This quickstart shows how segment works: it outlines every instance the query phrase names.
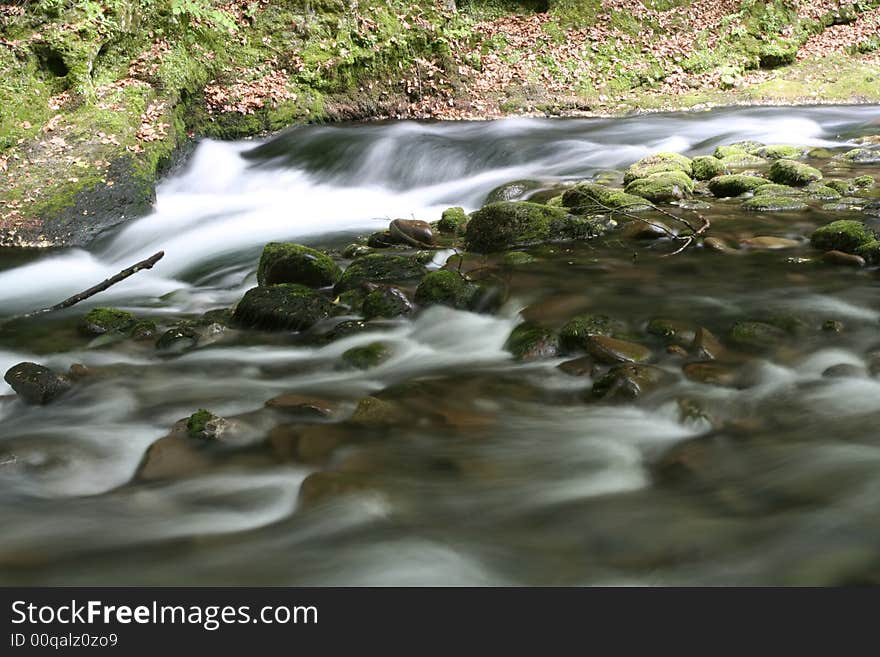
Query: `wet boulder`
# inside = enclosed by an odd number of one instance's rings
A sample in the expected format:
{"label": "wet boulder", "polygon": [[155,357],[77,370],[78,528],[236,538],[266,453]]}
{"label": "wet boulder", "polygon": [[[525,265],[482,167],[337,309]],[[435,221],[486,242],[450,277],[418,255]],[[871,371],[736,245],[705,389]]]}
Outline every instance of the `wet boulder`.
{"label": "wet boulder", "polygon": [[751,351],[764,351],[777,346],[785,340],[787,333],[782,329],[766,322],[752,321],[741,321],[735,323],[729,333],[729,338],[732,343],[741,348]]}
{"label": "wet boulder", "polygon": [[319,471],[312,473],[305,478],[300,486],[298,497],[298,504],[304,508],[310,508],[316,505],[326,502],[331,499],[364,492],[371,488],[360,473],[329,471]]}
{"label": "wet boulder", "polygon": [[817,169],[801,162],[785,159],[775,160],[771,166],[768,173],[768,177],[775,183],[792,186],[802,187],[822,179],[822,173]]}
{"label": "wet boulder", "polygon": [[95,336],[107,334],[127,334],[138,321],[132,313],[114,308],[100,307],[90,310],[82,319],[79,328],[82,333]]}
{"label": "wet boulder", "polygon": [[422,306],[443,305],[460,309],[470,309],[479,293],[479,289],[477,285],[469,281],[459,273],[447,270],[440,270],[429,273],[423,278],[415,292],[415,302]]}
{"label": "wet boulder", "polygon": [[687,198],[694,192],[694,184],[690,177],[682,171],[671,171],[652,174],[648,177],[635,179],[627,185],[624,191],[629,194],[641,197],[655,203],[667,202]]}
{"label": "wet boulder", "polygon": [[728,169],[719,159],[712,156],[697,156],[692,161],[693,178],[697,180],[706,181],[717,176],[728,173]]}
{"label": "wet boulder", "polygon": [[623,364],[614,367],[595,381],[591,390],[591,397],[609,401],[623,401],[632,400],[654,391],[660,387],[673,381],[674,377],[664,370],[651,365],[637,364]]}
{"label": "wet boulder", "polygon": [[552,330],[526,321],[514,328],[507,340],[504,348],[512,354],[516,360],[529,361],[558,356],[560,350],[558,337]]}
{"label": "wet boulder", "polygon": [[598,362],[607,364],[628,363],[626,362],[641,363],[650,360],[653,355],[651,349],[640,344],[605,336],[594,335],[587,338],[587,353]]}
{"label": "wet boulder", "polygon": [[682,172],[689,177],[693,174],[691,158],[675,153],[664,152],[651,155],[641,159],[631,165],[624,174],[624,183],[628,184],[637,178],[644,178],[656,173],[678,171]]}
{"label": "wet boulder", "polygon": [[513,201],[521,199],[529,192],[540,189],[542,185],[540,182],[532,180],[519,180],[499,186],[492,190],[488,195],[486,199],[486,203],[493,203],[505,201]]}
{"label": "wet boulder", "polygon": [[487,253],[536,244],[553,240],[555,224],[564,220],[567,215],[566,210],[528,202],[501,202],[487,205],[472,215],[467,225],[465,240],[467,249],[479,253]]}
{"label": "wet boulder", "polygon": [[760,168],[768,164],[768,161],[763,158],[747,153],[735,153],[724,157],[720,160],[721,164],[727,169],[732,170],[737,170]]}
{"label": "wet boulder", "polygon": [[262,286],[290,283],[316,288],[332,286],[338,279],[342,269],[326,254],[300,244],[285,242],[271,242],[264,247],[257,270],[258,283]]}
{"label": "wet boulder", "polygon": [[575,214],[585,214],[617,210],[624,210],[628,212],[638,212],[650,210],[653,206],[650,202],[641,197],[630,194],[620,190],[611,189],[603,185],[592,183],[580,183],[565,192],[562,196],[561,203],[563,207],[568,208]]}
{"label": "wet boulder", "polygon": [[5,374],[4,379],[18,395],[24,403],[32,405],[45,405],[55,400],[71,389],[71,382],[66,376],[59,374],[44,366],[30,362],[21,362],[10,368]]}
{"label": "wet boulder", "polygon": [[644,330],[649,334],[662,338],[665,342],[682,346],[686,346],[694,340],[695,334],[695,329],[692,325],[678,320],[661,318],[654,318],[649,321]]}
{"label": "wet boulder", "polygon": [[458,234],[463,231],[468,220],[468,216],[462,207],[452,207],[443,211],[441,218],[437,224],[438,231],[445,234],[449,234],[453,235]]}
{"label": "wet boulder", "polygon": [[725,145],[719,145],[713,152],[714,157],[721,159],[734,155],[743,153],[747,154],[764,146],[764,144],[750,139]]}
{"label": "wet boulder", "polygon": [[752,192],[763,185],[767,183],[766,179],[756,176],[741,174],[731,174],[718,176],[710,180],[708,184],[710,190],[715,197],[734,197],[748,192]]}
{"label": "wet boulder", "polygon": [[880,265],[880,241],[875,239],[858,247],[854,252],[858,256],[862,257],[868,265]]}
{"label": "wet boulder", "polygon": [[389,319],[410,314],[413,310],[413,304],[402,290],[389,286],[380,286],[366,294],[362,306],[363,316],[368,319],[381,318]]}
{"label": "wet boulder", "polygon": [[181,353],[196,346],[201,337],[200,333],[194,328],[186,324],[181,324],[165,331],[156,341],[156,348],[163,352],[176,354]]}
{"label": "wet boulder", "polygon": [[832,250],[824,253],[822,259],[824,263],[839,266],[844,266],[860,268],[865,266],[866,262],[861,256],[836,250]]}
{"label": "wet boulder", "polygon": [[187,419],[186,426],[187,433],[189,437],[203,440],[218,440],[229,427],[229,421],[224,418],[220,417],[205,409],[200,409],[195,412]]}
{"label": "wet boulder", "polygon": [[435,244],[435,240],[433,232],[429,223],[424,221],[412,219],[395,219],[390,223],[388,231],[391,239],[398,244],[404,244],[416,247],[430,247]]}
{"label": "wet boulder", "polygon": [[235,309],[233,317],[236,322],[245,327],[269,330],[290,330],[299,331],[308,329],[319,321],[333,315],[336,307],[329,299],[308,287],[295,284],[281,284],[268,287],[256,287],[248,291],[239,302]]}
{"label": "wet boulder", "polygon": [[322,419],[332,416],[339,408],[339,403],[332,400],[295,393],[284,393],[269,400],[265,403],[266,407],[281,411],[286,414],[305,419]]}
{"label": "wet boulder", "polygon": [[815,248],[825,251],[836,250],[851,253],[855,252],[858,248],[875,240],[873,232],[862,222],[853,220],[838,220],[825,225],[815,230],[811,237],[811,245]]}
{"label": "wet boulder", "polygon": [[422,278],[428,271],[423,265],[413,258],[397,255],[371,254],[356,259],[345,270],[339,279],[334,289],[336,294],[361,287],[364,283],[383,283],[388,284],[408,282]]}

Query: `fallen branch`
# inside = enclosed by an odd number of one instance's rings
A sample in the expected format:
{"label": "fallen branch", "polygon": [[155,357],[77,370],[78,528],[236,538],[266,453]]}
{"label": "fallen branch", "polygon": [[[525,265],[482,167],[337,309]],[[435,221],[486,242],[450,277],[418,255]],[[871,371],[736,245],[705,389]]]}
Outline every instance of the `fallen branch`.
{"label": "fallen branch", "polygon": [[115,275],[92,287],[84,291],[74,295],[55,305],[30,312],[19,318],[31,318],[40,315],[65,309],[70,307],[103,291],[131,276],[139,271],[152,268],[165,255],[163,250],[121,271]]}

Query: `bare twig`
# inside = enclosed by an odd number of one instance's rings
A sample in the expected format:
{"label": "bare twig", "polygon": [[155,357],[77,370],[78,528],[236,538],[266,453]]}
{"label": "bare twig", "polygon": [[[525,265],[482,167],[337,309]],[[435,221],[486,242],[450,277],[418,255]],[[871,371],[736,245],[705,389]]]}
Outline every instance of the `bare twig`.
{"label": "bare twig", "polygon": [[84,291],[72,296],[57,304],[52,306],[33,311],[20,317],[22,318],[31,318],[40,315],[65,309],[70,307],[103,291],[142,270],[151,268],[165,255],[163,250],[121,271],[115,275],[92,287]]}

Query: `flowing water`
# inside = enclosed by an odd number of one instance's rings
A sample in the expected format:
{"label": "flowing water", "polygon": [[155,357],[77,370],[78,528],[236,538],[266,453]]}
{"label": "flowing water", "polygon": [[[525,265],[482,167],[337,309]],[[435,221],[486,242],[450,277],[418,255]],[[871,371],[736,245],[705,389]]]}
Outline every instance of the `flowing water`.
{"label": "flowing water", "polygon": [[[828,366],[846,364],[868,370],[867,356],[880,346],[880,282],[876,270],[818,265],[808,243],[791,250],[722,255],[699,249],[664,259],[644,245],[580,242],[534,248],[535,264],[490,271],[509,291],[508,301],[494,316],[432,307],[412,320],[389,322],[321,347],[285,334],[256,334],[228,329],[176,358],[157,353],[151,343],[84,339],[75,326],[90,304],[118,306],[163,325],[232,305],[253,285],[260,248],[270,240],[293,240],[335,250],[401,216],[435,220],[451,204],[475,210],[499,184],[528,178],[545,187],[618,169],[651,152],[711,153],[717,144],[743,139],[844,149],[855,137],[879,132],[877,107],[742,108],[622,119],[517,120],[447,124],[407,122],[298,128],[265,142],[201,142],[185,167],[160,185],[155,213],[111,230],[90,248],[0,255],[0,314],[10,316],[56,302],[161,249],[167,253],[161,262],[73,309],[7,328],[0,335],[0,370],[27,359],[61,370],[80,362],[96,372],[69,395],[45,407],[26,407],[0,382],[0,400],[0,581],[5,584],[529,585],[534,584],[831,584],[880,581],[880,380],[866,376],[822,377]],[[560,358],[517,364],[502,346],[522,316],[557,327],[580,312],[601,312],[625,322],[637,340],[653,345],[658,364],[676,376],[676,382],[636,404],[588,402],[592,379],[559,371]],[[682,360],[642,330],[653,317],[675,318],[723,334],[739,318],[794,317],[807,328],[838,320],[842,333],[804,329],[767,354],[744,357],[746,384],[729,387],[695,383],[681,376]],[[199,407],[240,421],[235,450],[171,479],[131,482],[148,446]],[[339,405],[325,425],[348,436],[328,464],[308,465],[281,458],[263,442],[274,426],[291,422],[263,404],[276,395],[294,392],[330,398]],[[860,211],[749,215],[723,203],[709,211],[713,233],[733,241],[756,234],[802,239],[831,218],[869,218]],[[297,490],[307,474],[325,467],[368,478],[362,490],[302,509]],[[382,429],[357,429],[345,422],[360,398],[374,393],[401,406],[405,418]],[[339,366],[341,352],[380,339],[394,347],[391,360],[355,373]],[[685,445],[684,475],[659,466],[668,451]],[[682,403],[703,409],[696,419],[682,416]]]}

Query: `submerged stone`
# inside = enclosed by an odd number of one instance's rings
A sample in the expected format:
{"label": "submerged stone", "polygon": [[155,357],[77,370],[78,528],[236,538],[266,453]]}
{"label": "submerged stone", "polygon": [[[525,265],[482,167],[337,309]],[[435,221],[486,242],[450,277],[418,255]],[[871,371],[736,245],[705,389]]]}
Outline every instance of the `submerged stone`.
{"label": "submerged stone", "polygon": [[17,394],[24,403],[32,405],[45,405],[59,398],[71,388],[71,381],[66,377],[56,373],[47,367],[31,362],[21,362],[10,368],[5,374],[4,379]]}
{"label": "submerged stone", "polygon": [[738,196],[744,193],[754,191],[761,186],[767,183],[766,179],[755,176],[740,174],[731,174],[716,177],[710,180],[708,184],[710,190],[715,197],[733,197]]}
{"label": "submerged stone", "polygon": [[84,334],[97,336],[110,333],[123,334],[129,331],[137,322],[135,316],[130,312],[113,308],[103,307],[91,309],[81,320],[79,328]]}
{"label": "submerged stone", "polygon": [[382,342],[376,342],[362,346],[354,347],[344,352],[341,357],[342,361],[347,365],[354,368],[364,370],[377,366],[388,360],[393,354],[392,349],[386,344]]}
{"label": "submerged stone", "polygon": [[624,183],[627,184],[638,178],[644,178],[652,174],[664,172],[676,171],[680,171],[689,176],[693,174],[692,161],[688,157],[675,153],[664,152],[648,156],[639,160],[630,166],[626,171],[624,175]]}
{"label": "submerged stone", "polygon": [[753,321],[742,321],[734,324],[729,333],[730,341],[740,347],[755,351],[762,351],[775,347],[785,339],[787,333],[778,327],[768,323]]}
{"label": "submerged stone", "polygon": [[260,259],[257,272],[258,285],[265,286],[286,283],[293,283],[315,288],[332,286],[338,279],[342,270],[328,255],[304,245],[287,242],[272,242],[265,246]]}
{"label": "submerged stone", "polygon": [[245,294],[236,307],[233,316],[236,322],[246,327],[268,330],[288,330],[301,331],[309,328],[319,321],[333,314],[335,307],[331,301],[317,292],[305,286],[292,284],[281,284],[273,286],[252,288]]}
{"label": "submerged stone", "polygon": [[559,339],[552,330],[527,322],[515,327],[505,343],[505,349],[512,353],[516,360],[527,361],[555,357],[559,352]]}
{"label": "submerged stone", "polygon": [[428,270],[416,260],[405,256],[380,254],[372,254],[355,259],[345,270],[334,287],[335,294],[358,288],[366,283],[402,283],[422,278]]}
{"label": "submerged stone", "polygon": [[771,166],[768,172],[768,176],[773,182],[786,185],[803,187],[811,183],[822,179],[822,173],[817,169],[806,164],[792,160],[782,159],[774,162]]}
{"label": "submerged stone", "polygon": [[683,171],[671,171],[652,174],[648,177],[635,179],[627,185],[624,191],[629,194],[642,197],[653,202],[667,202],[675,200],[680,200],[689,196],[694,192],[694,182]]}
{"label": "submerged stone", "polygon": [[836,250],[831,250],[823,254],[823,262],[833,265],[855,267],[863,267],[866,263],[865,259],[858,255],[843,252]]}
{"label": "submerged stone", "polygon": [[526,202],[501,202],[487,205],[473,214],[468,222],[464,240],[468,249],[479,253],[486,253],[551,241],[554,237],[554,224],[563,221],[568,213],[563,209]]}
{"label": "submerged stone", "polygon": [[856,251],[861,246],[875,240],[873,232],[862,222],[853,220],[837,220],[815,230],[811,238],[811,243],[813,247],[824,251],[837,250],[850,253]]}
{"label": "submerged stone", "polygon": [[753,249],[775,250],[799,247],[802,243],[797,240],[771,236],[756,236],[742,241],[742,244]]}

